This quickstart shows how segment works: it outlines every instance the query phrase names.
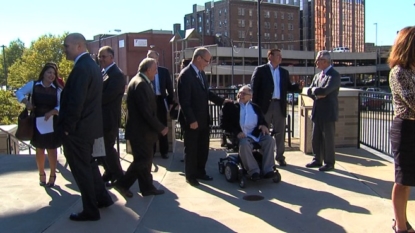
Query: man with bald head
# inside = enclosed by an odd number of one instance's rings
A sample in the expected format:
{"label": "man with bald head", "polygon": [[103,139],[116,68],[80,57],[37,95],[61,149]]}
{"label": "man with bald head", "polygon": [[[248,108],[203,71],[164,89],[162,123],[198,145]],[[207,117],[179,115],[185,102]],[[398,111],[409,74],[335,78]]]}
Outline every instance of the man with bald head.
{"label": "man with bald head", "polygon": [[102,115],[102,111],[101,107],[103,82],[100,70],[97,65],[86,51],[86,41],[83,35],[78,33],[72,33],[67,36],[64,41],[64,50],[67,60],[74,60],[74,66],[68,78],[64,89],[61,95],[61,107],[58,122],[58,131],[62,138],[62,142],[64,149],[64,154],[81,194],[83,206],[83,211],[71,214],[70,219],[74,221],[95,221],[100,219],[100,213],[98,208],[108,207],[113,204],[112,200],[104,186],[97,164],[92,156],[94,140],[103,136]]}
{"label": "man with bald head", "polygon": [[[156,95],[157,109],[157,117],[162,124],[167,125],[167,116],[168,110],[170,110],[173,104],[173,86],[169,71],[166,67],[158,66],[158,71],[154,78],[152,82],[155,95]],[[159,135],[159,145],[161,157],[164,159],[169,159],[168,152],[169,147],[167,135]],[[149,50],[147,54],[147,58],[154,58],[159,64],[159,53],[153,50]],[[154,154],[156,150],[156,145],[154,145]]]}

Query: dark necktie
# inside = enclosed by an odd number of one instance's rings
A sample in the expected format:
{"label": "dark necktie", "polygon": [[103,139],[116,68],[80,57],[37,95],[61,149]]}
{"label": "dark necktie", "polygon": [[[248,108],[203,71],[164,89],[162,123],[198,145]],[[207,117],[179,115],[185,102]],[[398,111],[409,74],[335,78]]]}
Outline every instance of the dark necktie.
{"label": "dark necktie", "polygon": [[202,74],[199,70],[198,75],[199,81],[200,81],[204,89],[205,89],[204,81],[202,75]]}

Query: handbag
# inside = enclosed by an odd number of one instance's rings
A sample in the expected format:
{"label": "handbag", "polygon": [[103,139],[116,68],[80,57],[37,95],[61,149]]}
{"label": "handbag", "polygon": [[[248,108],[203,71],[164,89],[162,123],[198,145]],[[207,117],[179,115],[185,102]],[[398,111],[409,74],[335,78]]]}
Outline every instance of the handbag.
{"label": "handbag", "polygon": [[[34,132],[34,123],[35,117],[33,109],[29,114],[29,110],[26,108],[19,114],[18,119],[18,125],[17,130],[15,134],[16,138],[23,141],[24,140],[31,140],[33,136]],[[31,101],[31,96],[29,93],[28,100],[29,101]],[[36,85],[33,85],[32,94],[33,96],[34,86]]]}
{"label": "handbag", "polygon": [[31,140],[33,136],[34,132],[34,119],[35,119],[34,115],[34,111],[30,111],[30,115],[29,112],[26,107],[19,115],[18,118],[18,125],[17,130],[15,135],[17,139],[22,140]]}

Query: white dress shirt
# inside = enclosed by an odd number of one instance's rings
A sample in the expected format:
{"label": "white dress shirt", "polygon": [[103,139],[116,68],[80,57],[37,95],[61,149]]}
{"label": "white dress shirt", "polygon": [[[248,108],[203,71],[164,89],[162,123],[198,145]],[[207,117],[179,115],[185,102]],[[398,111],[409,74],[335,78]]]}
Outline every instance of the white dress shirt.
{"label": "white dress shirt", "polygon": [[258,117],[253,108],[251,103],[249,101],[245,104],[244,104],[240,102],[240,126],[244,134],[248,137],[252,138],[254,141],[259,142],[259,138],[254,136],[251,134],[253,130],[257,127],[258,121]]}
{"label": "white dress shirt", "polygon": [[281,98],[280,89],[280,75],[279,66],[278,66],[274,69],[271,63],[269,61],[268,65],[269,64],[273,78],[274,85],[274,89],[272,99],[279,99]]}

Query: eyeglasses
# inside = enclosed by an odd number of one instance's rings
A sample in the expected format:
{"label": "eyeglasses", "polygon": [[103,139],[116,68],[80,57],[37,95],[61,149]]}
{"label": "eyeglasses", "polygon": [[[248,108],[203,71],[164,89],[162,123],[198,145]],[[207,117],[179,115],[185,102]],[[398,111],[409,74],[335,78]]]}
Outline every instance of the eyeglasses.
{"label": "eyeglasses", "polygon": [[239,94],[243,96],[247,95],[251,95],[251,93],[240,92]]}
{"label": "eyeglasses", "polygon": [[210,63],[210,60],[206,60],[204,57],[200,56],[205,62]]}
{"label": "eyeglasses", "polygon": [[102,55],[97,57],[100,59],[103,58],[104,59],[109,56],[103,55]]}

